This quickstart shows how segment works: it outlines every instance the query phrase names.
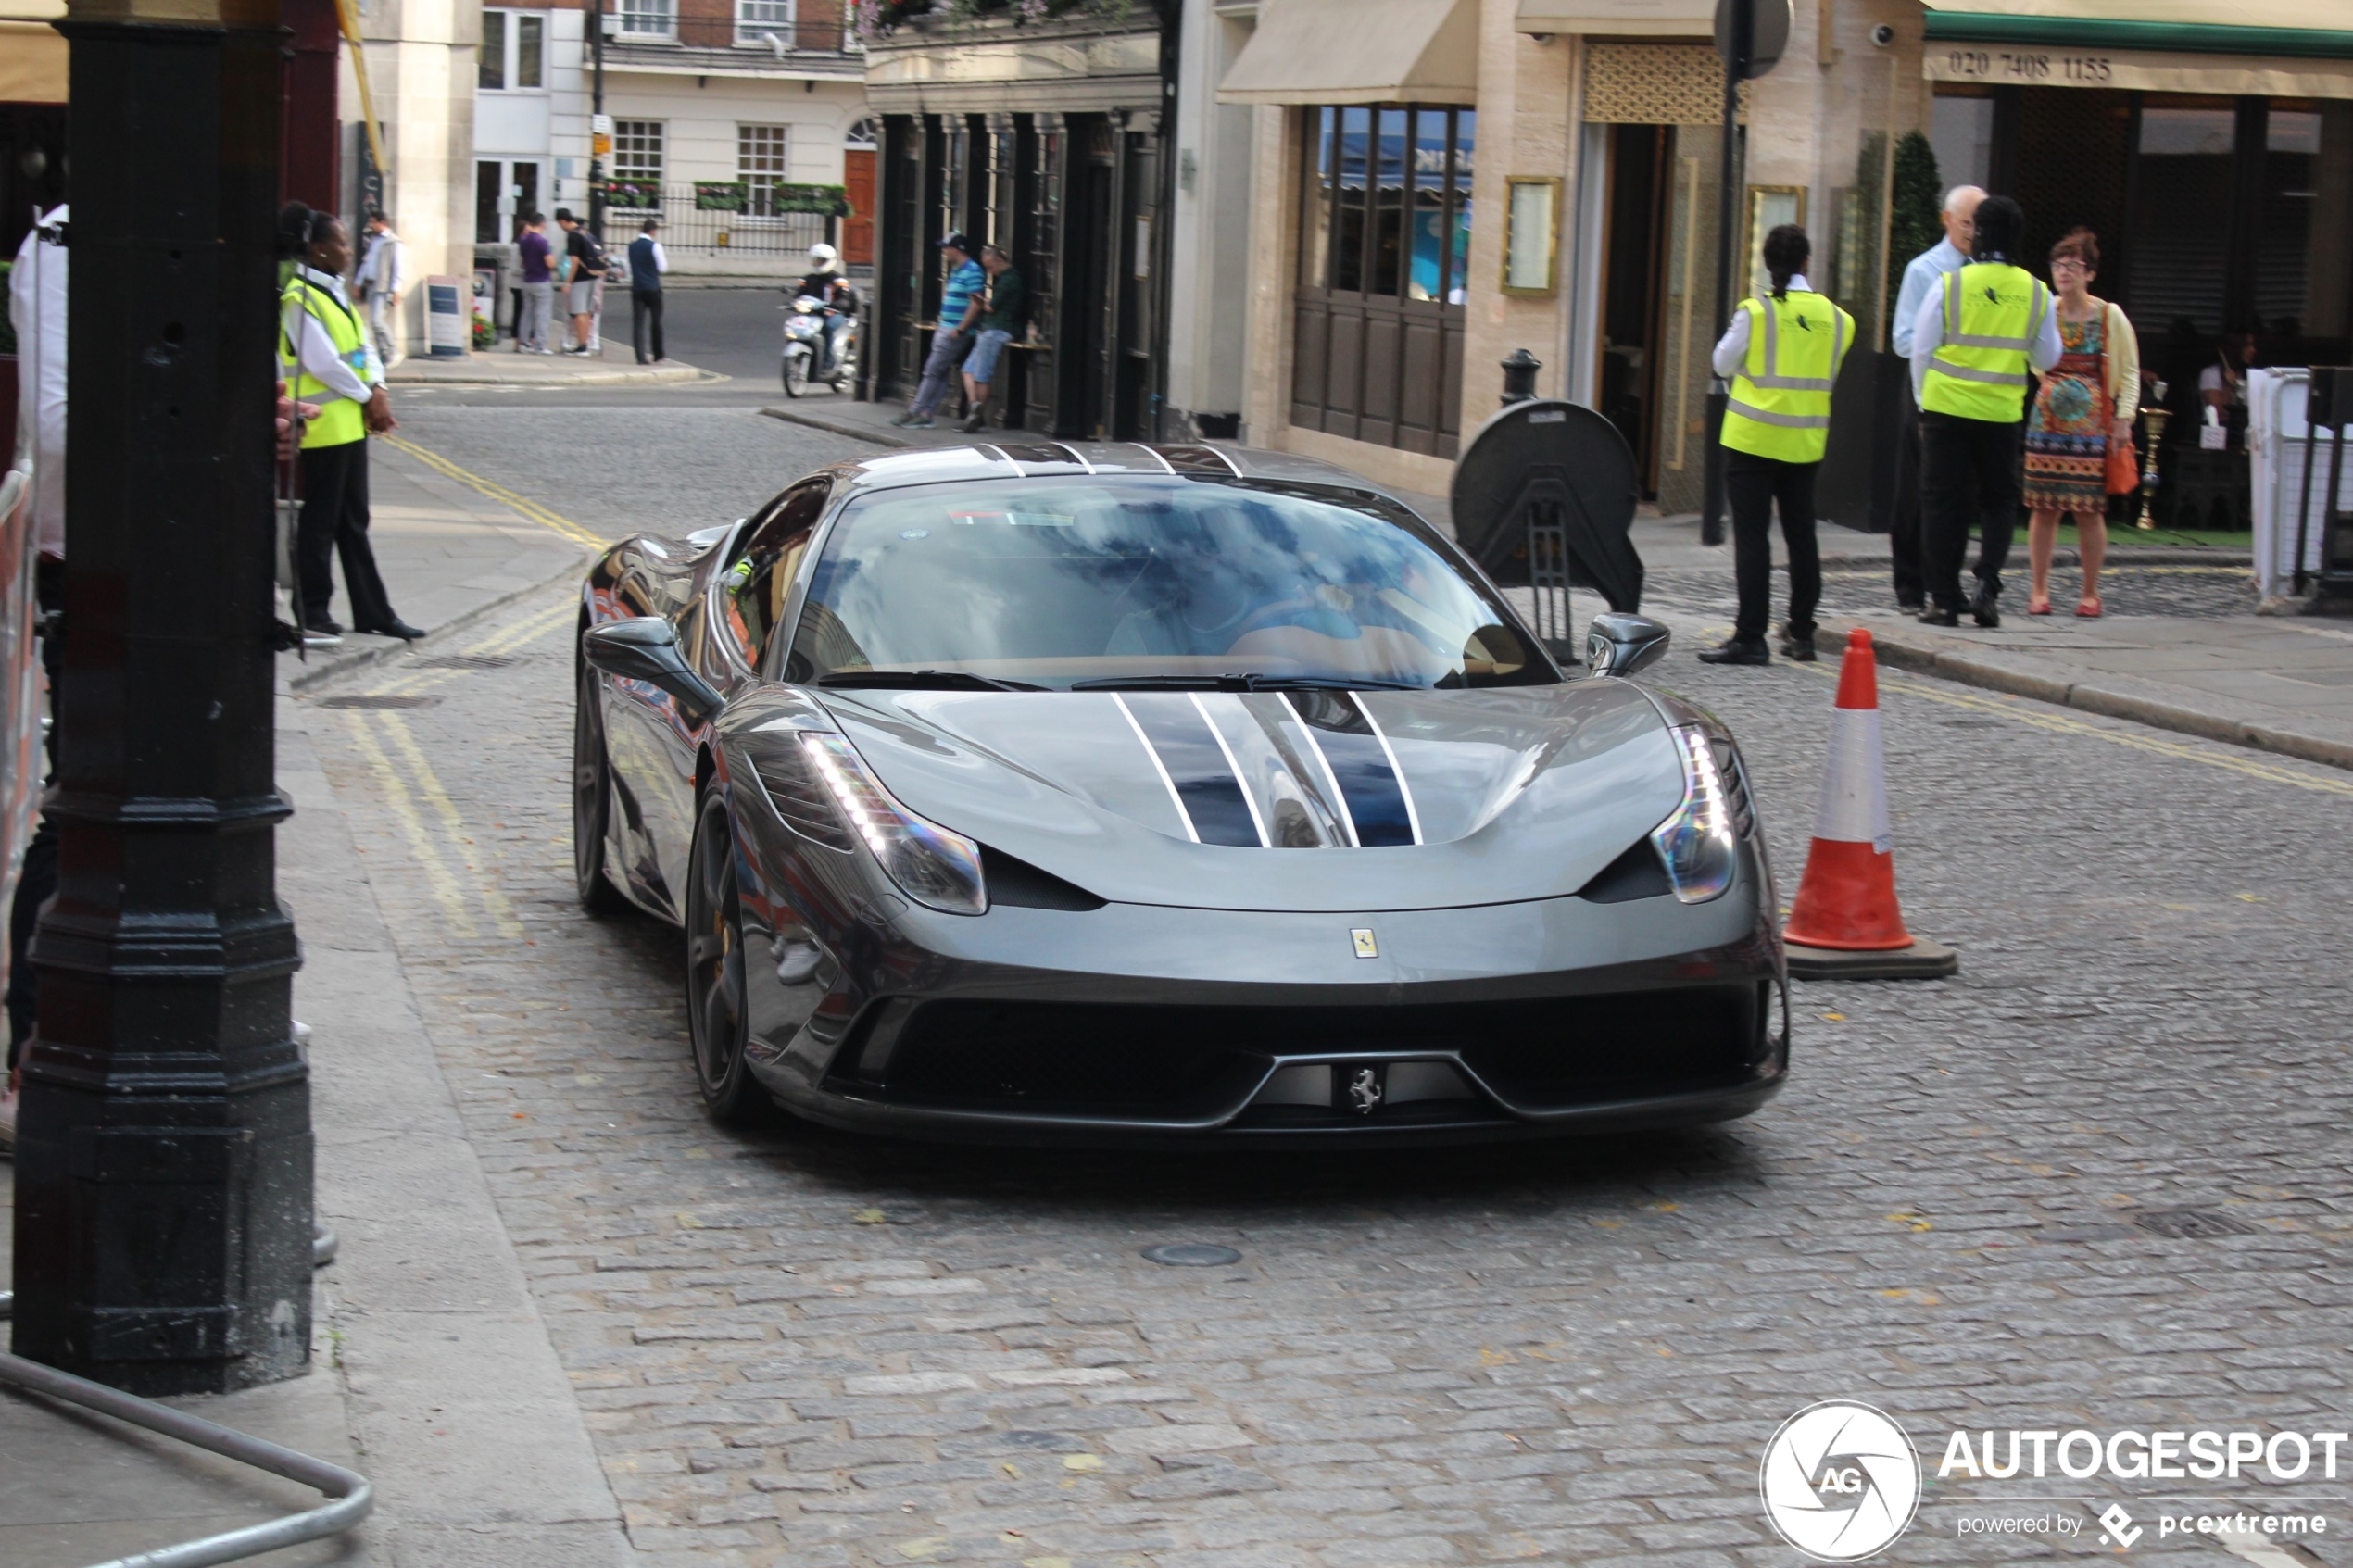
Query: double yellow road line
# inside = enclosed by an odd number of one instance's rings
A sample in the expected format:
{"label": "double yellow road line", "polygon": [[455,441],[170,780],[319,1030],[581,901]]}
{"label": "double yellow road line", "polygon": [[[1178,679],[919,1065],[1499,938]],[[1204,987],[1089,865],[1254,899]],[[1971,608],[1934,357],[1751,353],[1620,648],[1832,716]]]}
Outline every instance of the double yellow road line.
{"label": "double yellow road line", "polygon": [[585,546],[600,548],[608,542],[586,528],[537,503],[402,437],[389,433],[376,437],[435,471],[508,507],[528,520]]}

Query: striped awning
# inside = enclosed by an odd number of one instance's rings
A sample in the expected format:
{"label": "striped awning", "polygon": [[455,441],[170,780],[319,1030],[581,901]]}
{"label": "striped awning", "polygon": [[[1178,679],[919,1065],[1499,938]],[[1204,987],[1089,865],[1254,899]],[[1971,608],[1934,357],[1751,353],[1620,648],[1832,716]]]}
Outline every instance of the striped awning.
{"label": "striped awning", "polygon": [[2039,45],[2056,49],[2206,54],[2338,59],[2353,58],[2353,6],[2343,0],[2137,0],[2128,8],[2110,0],[1926,0],[1925,34],[1930,43],[1969,43]]}

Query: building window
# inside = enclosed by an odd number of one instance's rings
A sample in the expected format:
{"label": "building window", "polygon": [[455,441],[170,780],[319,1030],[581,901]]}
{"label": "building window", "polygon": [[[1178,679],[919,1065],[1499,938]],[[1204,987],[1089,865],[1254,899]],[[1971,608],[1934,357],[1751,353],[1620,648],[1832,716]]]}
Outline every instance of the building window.
{"label": "building window", "polygon": [[545,87],[544,60],[547,19],[545,14],[485,8],[482,14],[482,42],[478,52],[477,86],[482,91],[537,90]]}
{"label": "building window", "polygon": [[738,125],[738,178],[748,186],[747,216],[776,217],[775,188],[786,182],[788,171],[788,127],[783,126]]}
{"label": "building window", "polygon": [[1291,422],[1354,439],[1448,458],[1454,456],[1459,422],[1462,335],[1474,169],[1476,111],[1449,107],[1365,106],[1303,110],[1304,157]]}
{"label": "building window", "polygon": [[609,179],[609,205],[617,209],[649,211],[661,209],[665,157],[665,122],[651,120],[615,120]]}
{"label": "building window", "polygon": [[794,44],[794,19],[795,0],[736,0],[736,42],[740,45],[779,45],[788,48]]}
{"label": "building window", "polygon": [[676,9],[675,0],[618,0],[615,34],[626,38],[670,40],[675,37]]}

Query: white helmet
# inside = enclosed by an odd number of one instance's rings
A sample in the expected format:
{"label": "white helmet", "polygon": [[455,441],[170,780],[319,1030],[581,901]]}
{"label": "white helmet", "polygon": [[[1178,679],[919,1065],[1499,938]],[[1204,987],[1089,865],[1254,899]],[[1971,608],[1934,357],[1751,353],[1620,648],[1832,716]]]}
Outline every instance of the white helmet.
{"label": "white helmet", "polygon": [[835,247],[829,244],[820,243],[812,246],[808,254],[812,267],[821,270],[832,267],[837,259],[837,253]]}

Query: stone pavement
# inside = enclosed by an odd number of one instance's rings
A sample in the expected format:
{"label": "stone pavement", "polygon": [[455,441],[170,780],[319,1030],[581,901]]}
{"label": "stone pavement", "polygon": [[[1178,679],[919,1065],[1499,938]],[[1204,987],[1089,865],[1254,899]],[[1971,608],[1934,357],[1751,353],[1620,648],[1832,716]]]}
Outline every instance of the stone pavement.
{"label": "stone pavement", "polygon": [[[679,935],[650,920],[583,918],[568,892],[569,603],[551,591],[483,628],[510,664],[455,671],[429,689],[362,670],[331,695],[432,697],[320,732],[321,763],[359,848],[458,1107],[638,1552],[661,1565],[1020,1563],[1031,1568],[1372,1568],[1525,1562],[1765,1568],[1795,1564],[1758,1517],[1756,1456],[1775,1424],[1812,1399],[1868,1398],[1908,1424],[1932,1469],[1947,1427],[2343,1429],[2353,1198],[2331,1135],[2353,1110],[2341,1043],[2348,982],[2325,947],[2341,917],[2353,784],[2330,771],[1891,671],[1883,687],[1901,883],[1909,921],[1963,951],[1960,977],[1915,985],[1822,984],[1796,993],[1798,1070],[1787,1095],[1748,1122],[1685,1134],[1394,1156],[1129,1155],[925,1148],[790,1125],[743,1135],[711,1128],[695,1099],[676,980]],[[1788,891],[1813,817],[1832,684],[1828,669],[1709,670],[1679,650],[1657,681],[1711,707],[1740,733]],[[1960,1519],[2013,1507],[1998,1483],[1931,1481],[1920,1522],[1891,1560],[1940,1564],[2100,1550],[1957,1536]],[[2160,1486],[2053,1481],[2032,1506],[2083,1517],[2120,1499],[2145,1517]],[[2345,1478],[2221,1490],[2231,1501],[2353,1510]],[[1138,1253],[1169,1240],[1233,1246],[1233,1267],[1164,1270]],[[2149,1537],[2133,1558],[2221,1565],[2211,1541]],[[2302,1562],[2349,1564],[2343,1525]]]}
{"label": "stone pavement", "polygon": [[[371,442],[371,541],[388,591],[402,617],[431,633],[452,628],[581,564],[587,551],[601,540],[589,529],[434,455],[405,430]],[[346,631],[343,646],[281,655],[281,676],[292,690],[307,689],[339,671],[409,652],[397,640]],[[350,614],[338,563],[333,614],[348,628]],[[504,499],[484,491],[485,484],[506,494]]]}
{"label": "stone pavement", "polygon": [[619,340],[607,337],[602,357],[541,356],[517,353],[506,347],[449,358],[413,355],[387,373],[393,385],[501,385],[550,389],[688,383],[724,379],[689,364],[670,360],[650,366],[636,365],[625,336]]}

